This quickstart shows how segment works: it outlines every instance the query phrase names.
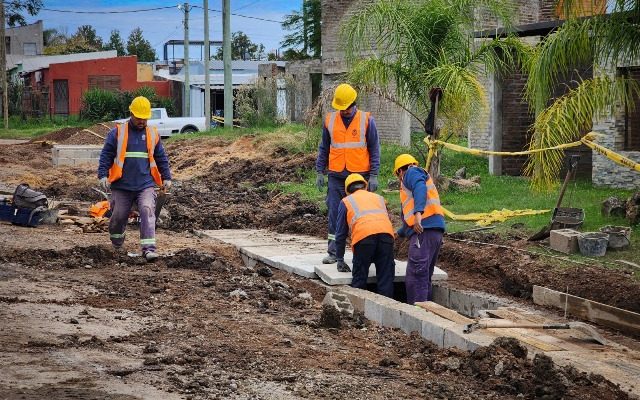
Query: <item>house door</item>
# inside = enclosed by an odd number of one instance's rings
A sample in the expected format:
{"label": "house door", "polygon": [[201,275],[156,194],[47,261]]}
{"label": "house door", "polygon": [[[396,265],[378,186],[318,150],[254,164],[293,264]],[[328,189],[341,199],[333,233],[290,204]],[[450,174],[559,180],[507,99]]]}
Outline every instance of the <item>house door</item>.
{"label": "house door", "polygon": [[69,95],[68,80],[54,80],[54,114],[59,115],[69,115]]}

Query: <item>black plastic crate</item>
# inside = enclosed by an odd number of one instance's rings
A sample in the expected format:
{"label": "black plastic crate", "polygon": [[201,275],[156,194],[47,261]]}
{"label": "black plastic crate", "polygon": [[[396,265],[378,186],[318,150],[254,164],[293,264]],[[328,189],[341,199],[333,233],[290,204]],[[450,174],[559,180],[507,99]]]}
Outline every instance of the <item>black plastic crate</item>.
{"label": "black plastic crate", "polygon": [[12,205],[4,204],[0,204],[0,221],[4,221],[11,222],[13,218],[14,217],[15,209]]}

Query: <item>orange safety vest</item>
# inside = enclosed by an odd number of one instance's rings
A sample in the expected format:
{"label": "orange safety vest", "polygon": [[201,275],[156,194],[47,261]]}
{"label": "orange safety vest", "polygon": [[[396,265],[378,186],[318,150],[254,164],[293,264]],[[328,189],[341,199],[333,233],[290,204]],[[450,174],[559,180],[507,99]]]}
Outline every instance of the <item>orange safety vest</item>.
{"label": "orange safety vest", "polygon": [[385,202],[383,197],[365,190],[359,190],[341,200],[347,208],[347,220],[351,233],[351,242],[352,246],[361,240],[371,235],[381,233],[387,233],[393,236],[394,232],[386,207]]}
{"label": "orange safety vest", "polygon": [[[426,206],[422,215],[423,220],[433,215],[438,214],[444,216],[444,213],[440,203],[439,195],[435,185],[430,175],[426,182],[427,192]],[[410,227],[414,225],[415,221],[414,199],[411,191],[404,187],[403,183],[401,183],[400,197],[402,205],[403,215],[404,220]]]}
{"label": "orange safety vest", "polygon": [[369,153],[366,140],[366,132],[368,127],[369,117],[370,113],[357,110],[349,126],[345,127],[339,112],[328,113],[325,119],[325,123],[331,139],[329,157],[328,170],[335,172],[342,172],[345,168],[351,172],[369,172],[370,168],[370,162]]}
{"label": "orange safety vest", "polygon": [[154,181],[158,186],[162,186],[162,179],[160,173],[153,156],[155,148],[160,139],[159,135],[156,128],[146,127],[146,135],[147,153],[137,154],[127,153],[128,134],[129,122],[117,125],[117,152],[112,166],[109,170],[108,180],[112,183],[122,177],[124,162],[127,157],[134,157],[138,158],[141,156],[149,158],[150,172]]}

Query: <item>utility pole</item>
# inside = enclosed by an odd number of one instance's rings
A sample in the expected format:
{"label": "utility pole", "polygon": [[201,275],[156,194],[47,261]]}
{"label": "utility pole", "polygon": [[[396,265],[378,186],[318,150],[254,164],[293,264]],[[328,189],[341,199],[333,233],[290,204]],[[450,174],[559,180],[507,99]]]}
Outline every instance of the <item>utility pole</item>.
{"label": "utility pole", "polygon": [[178,7],[184,12],[184,63],[183,61],[185,74],[184,75],[185,79],[184,84],[184,105],[185,109],[184,116],[189,117],[191,116],[190,103],[190,91],[189,68],[190,67],[189,60],[189,12],[191,7],[187,1],[184,4]]}
{"label": "utility pole", "polygon": [[230,23],[230,0],[223,0],[223,53],[224,75],[224,126],[227,128],[233,128],[233,99],[232,76],[232,70],[231,61],[232,57]]}
{"label": "utility pole", "polygon": [[6,22],[5,15],[5,7],[4,2],[0,2],[0,70],[1,68],[0,75],[3,96],[2,99],[3,116],[4,124],[4,129],[8,129],[8,89],[6,69],[6,31],[5,26]]}
{"label": "utility pole", "polygon": [[209,29],[209,17],[208,0],[203,0],[204,10],[204,44],[205,48],[204,57],[205,83],[205,99],[204,101],[205,111],[206,129],[209,129],[211,121],[211,106],[210,102],[211,98],[209,69],[210,67],[210,52]]}

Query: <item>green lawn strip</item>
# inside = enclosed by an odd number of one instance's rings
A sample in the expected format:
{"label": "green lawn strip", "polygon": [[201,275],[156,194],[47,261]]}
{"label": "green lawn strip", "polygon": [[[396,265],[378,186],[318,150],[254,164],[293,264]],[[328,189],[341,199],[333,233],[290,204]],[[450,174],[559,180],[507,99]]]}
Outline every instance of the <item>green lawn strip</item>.
{"label": "green lawn strip", "polygon": [[93,124],[89,121],[81,120],[73,116],[67,118],[61,117],[31,119],[23,120],[19,117],[14,116],[9,118],[9,129],[0,129],[0,139],[30,139],[58,130],[68,127],[87,127]]}

